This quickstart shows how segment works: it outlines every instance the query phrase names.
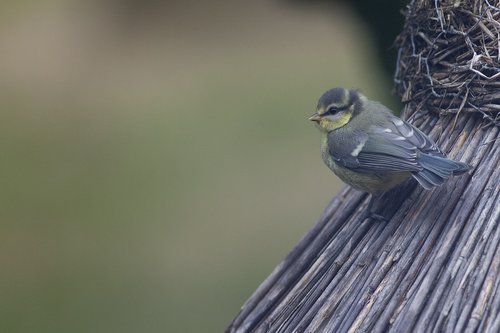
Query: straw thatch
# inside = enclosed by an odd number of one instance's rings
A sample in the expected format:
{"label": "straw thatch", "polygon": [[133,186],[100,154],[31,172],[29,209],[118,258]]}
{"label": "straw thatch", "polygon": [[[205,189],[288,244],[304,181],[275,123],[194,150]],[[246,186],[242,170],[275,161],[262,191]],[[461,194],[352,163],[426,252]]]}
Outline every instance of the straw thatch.
{"label": "straw thatch", "polygon": [[479,332],[496,333],[500,332],[500,157],[499,132],[500,76],[498,68],[499,46],[498,8],[486,0],[462,1],[414,0],[408,8],[405,27],[399,39],[400,54],[395,88],[404,98],[405,105],[404,116],[434,139],[448,156],[468,163],[472,168],[469,173],[449,180],[441,187],[427,191],[411,183],[387,194],[380,213],[390,220],[385,223],[375,223],[361,219],[369,200],[366,194],[346,188],[332,200],[319,220],[246,302],[226,331],[231,333],[316,332]]}

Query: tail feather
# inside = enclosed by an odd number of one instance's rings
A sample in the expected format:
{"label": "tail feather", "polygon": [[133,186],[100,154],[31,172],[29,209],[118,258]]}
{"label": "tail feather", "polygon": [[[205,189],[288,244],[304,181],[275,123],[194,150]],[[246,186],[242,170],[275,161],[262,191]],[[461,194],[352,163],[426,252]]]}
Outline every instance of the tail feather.
{"label": "tail feather", "polygon": [[412,174],[413,178],[414,178],[418,181],[421,186],[428,190],[432,189],[434,187],[439,186],[443,184],[445,180],[446,179],[428,170],[423,170],[419,171]]}
{"label": "tail feather", "polygon": [[413,173],[413,177],[426,189],[430,189],[433,187],[438,186],[443,184],[445,180],[453,176],[462,174],[468,171],[471,168],[465,163],[448,159],[444,157],[423,154],[419,156],[418,162],[422,169]]}
{"label": "tail feather", "polygon": [[461,162],[457,161],[453,161],[458,164],[458,168],[457,169],[453,171],[453,175],[460,175],[464,173],[465,173],[471,169],[471,168],[468,164]]}

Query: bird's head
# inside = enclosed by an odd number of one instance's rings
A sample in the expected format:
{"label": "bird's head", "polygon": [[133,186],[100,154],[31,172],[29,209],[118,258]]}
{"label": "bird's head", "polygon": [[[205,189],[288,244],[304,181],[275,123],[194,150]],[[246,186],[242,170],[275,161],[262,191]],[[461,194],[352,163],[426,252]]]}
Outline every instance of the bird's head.
{"label": "bird's head", "polygon": [[333,88],[324,93],[319,99],[316,112],[308,118],[316,123],[318,127],[321,131],[329,132],[335,130],[344,126],[354,117],[362,111],[363,104],[366,99],[362,94],[355,90],[350,90],[343,88]]}

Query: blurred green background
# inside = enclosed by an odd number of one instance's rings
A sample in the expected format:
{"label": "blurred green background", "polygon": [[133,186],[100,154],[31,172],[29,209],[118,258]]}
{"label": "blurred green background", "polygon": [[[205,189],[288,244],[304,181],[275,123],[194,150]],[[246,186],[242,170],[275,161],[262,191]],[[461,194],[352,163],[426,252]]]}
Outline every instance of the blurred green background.
{"label": "blurred green background", "polygon": [[0,247],[0,332],[222,332],[243,303],[315,221],[341,184],[323,164],[319,152],[319,133],[306,119],[314,110],[317,97],[332,86],[359,87],[370,97],[395,106],[390,77],[384,72],[371,29],[353,8],[342,2],[308,4],[294,1],[183,1],[159,3],[152,1],[25,0],[0,2],[0,168],[1,172]]}

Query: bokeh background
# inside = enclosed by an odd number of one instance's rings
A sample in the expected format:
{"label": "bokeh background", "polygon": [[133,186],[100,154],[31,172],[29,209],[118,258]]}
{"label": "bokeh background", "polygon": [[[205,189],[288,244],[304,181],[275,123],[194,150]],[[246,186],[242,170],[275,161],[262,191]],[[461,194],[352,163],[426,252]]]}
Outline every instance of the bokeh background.
{"label": "bokeh background", "polygon": [[131,0],[13,0],[0,2],[0,332],[222,332],[243,303],[315,221],[341,184],[320,160],[318,131],[306,120],[321,93],[333,86],[359,87],[371,97],[397,108],[390,76],[395,51],[389,47],[402,22],[400,1],[389,1],[374,8],[371,1],[175,1],[163,2]]}

